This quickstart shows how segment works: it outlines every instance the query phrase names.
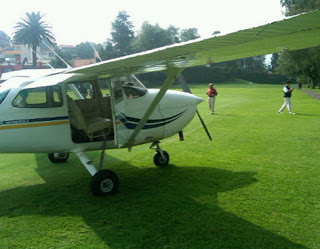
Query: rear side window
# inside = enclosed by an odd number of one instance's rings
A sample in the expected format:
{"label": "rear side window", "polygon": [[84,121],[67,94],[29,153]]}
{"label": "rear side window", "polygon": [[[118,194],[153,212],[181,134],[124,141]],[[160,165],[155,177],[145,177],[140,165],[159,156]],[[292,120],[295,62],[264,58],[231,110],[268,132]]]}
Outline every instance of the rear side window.
{"label": "rear side window", "polygon": [[11,89],[3,90],[2,92],[0,87],[0,105],[2,103],[5,98],[8,94],[10,90]]}
{"label": "rear side window", "polygon": [[32,89],[21,90],[13,102],[13,106],[23,108],[47,108],[60,107],[63,105],[62,98],[61,88],[58,86],[53,86],[49,87],[43,87]]}
{"label": "rear side window", "polygon": [[79,99],[92,99],[96,96],[94,96],[93,85],[89,82],[85,82],[81,83],[71,83],[67,85],[67,94],[70,98],[74,100]]}

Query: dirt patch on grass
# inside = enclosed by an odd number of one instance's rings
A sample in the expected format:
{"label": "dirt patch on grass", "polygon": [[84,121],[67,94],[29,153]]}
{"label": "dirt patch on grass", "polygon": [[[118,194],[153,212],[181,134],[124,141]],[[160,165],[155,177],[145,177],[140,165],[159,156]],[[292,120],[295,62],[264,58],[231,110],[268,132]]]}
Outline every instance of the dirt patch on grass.
{"label": "dirt patch on grass", "polygon": [[302,92],[310,96],[315,99],[319,100],[320,102],[320,94],[314,91],[310,90],[302,90]]}

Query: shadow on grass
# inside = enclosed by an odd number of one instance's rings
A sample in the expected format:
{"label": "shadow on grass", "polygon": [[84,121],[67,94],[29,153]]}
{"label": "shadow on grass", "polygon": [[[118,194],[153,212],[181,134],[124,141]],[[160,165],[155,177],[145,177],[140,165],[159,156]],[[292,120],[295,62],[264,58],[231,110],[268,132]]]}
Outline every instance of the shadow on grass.
{"label": "shadow on grass", "polygon": [[214,113],[213,116],[217,116],[217,115],[222,116],[226,116],[235,117],[239,115],[234,114],[220,113]]}
{"label": "shadow on grass", "polygon": [[320,117],[320,115],[311,114],[303,113],[296,113],[296,115],[303,116],[307,116],[316,117]]}
{"label": "shadow on grass", "polygon": [[113,196],[99,198],[92,196],[88,188],[90,177],[86,171],[81,169],[75,158],[71,159],[71,164],[66,163],[54,165],[48,162],[45,155],[36,155],[37,165],[36,171],[45,180],[46,184],[15,188],[0,192],[0,203],[8,203],[0,206],[0,217],[17,217],[25,215],[56,216],[68,217],[77,216],[82,218],[109,248],[235,248],[305,248],[280,236],[225,211],[219,207],[218,198],[219,193],[244,187],[256,182],[253,172],[236,172],[199,166],[195,167],[176,167],[172,165],[167,168],[138,168],[114,158],[106,156],[106,161],[112,162],[112,168],[118,175],[120,179],[120,186],[119,193]]}

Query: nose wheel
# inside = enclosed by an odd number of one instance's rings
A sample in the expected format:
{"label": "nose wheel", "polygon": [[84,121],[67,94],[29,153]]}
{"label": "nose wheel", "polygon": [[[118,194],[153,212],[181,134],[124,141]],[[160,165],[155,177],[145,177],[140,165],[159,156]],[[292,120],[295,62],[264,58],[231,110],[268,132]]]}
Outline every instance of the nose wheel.
{"label": "nose wheel", "polygon": [[153,160],[155,165],[161,167],[166,167],[168,165],[169,161],[169,154],[165,151],[162,150],[159,145],[159,142],[155,142],[149,147],[152,149],[156,150],[156,152],[153,158]]}
{"label": "nose wheel", "polygon": [[162,151],[163,155],[162,156],[160,152],[156,152],[153,158],[154,163],[156,166],[163,167],[167,166],[169,162],[169,155],[166,151]]}

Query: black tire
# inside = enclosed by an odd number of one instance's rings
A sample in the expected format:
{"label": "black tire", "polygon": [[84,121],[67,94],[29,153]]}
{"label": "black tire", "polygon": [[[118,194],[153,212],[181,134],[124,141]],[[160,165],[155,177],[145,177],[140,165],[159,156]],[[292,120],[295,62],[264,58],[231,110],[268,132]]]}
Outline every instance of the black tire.
{"label": "black tire", "polygon": [[66,162],[69,156],[69,153],[49,153],[48,156],[49,160],[53,163],[59,163]]}
{"label": "black tire", "polygon": [[163,157],[161,157],[161,153],[160,152],[156,152],[153,158],[154,164],[157,166],[162,167],[166,167],[168,165],[169,161],[169,154],[165,151],[163,151]]}
{"label": "black tire", "polygon": [[101,170],[96,173],[91,179],[90,186],[92,194],[96,196],[103,196],[107,195],[114,194],[118,191],[119,184],[119,180],[117,176],[113,171],[104,169],[106,170]]}

